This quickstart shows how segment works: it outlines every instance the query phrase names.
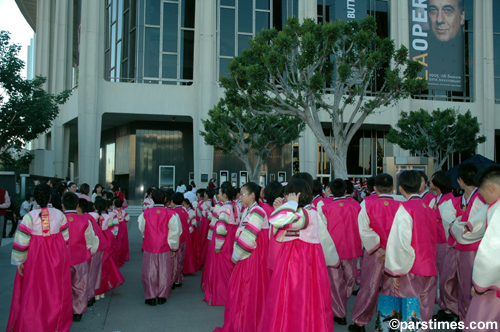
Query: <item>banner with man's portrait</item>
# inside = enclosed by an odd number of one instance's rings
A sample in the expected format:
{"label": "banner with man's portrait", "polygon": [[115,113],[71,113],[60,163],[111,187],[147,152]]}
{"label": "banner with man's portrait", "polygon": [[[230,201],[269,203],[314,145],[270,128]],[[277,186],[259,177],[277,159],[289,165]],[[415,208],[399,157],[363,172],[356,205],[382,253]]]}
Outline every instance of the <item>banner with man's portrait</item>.
{"label": "banner with man's portrait", "polygon": [[427,79],[429,89],[435,89],[451,91],[463,91],[465,76],[464,70],[465,64],[464,54],[465,40],[464,28],[465,24],[465,13],[464,0],[408,0],[409,11],[410,55],[411,60],[420,62],[423,66],[423,70],[419,73],[419,77]]}

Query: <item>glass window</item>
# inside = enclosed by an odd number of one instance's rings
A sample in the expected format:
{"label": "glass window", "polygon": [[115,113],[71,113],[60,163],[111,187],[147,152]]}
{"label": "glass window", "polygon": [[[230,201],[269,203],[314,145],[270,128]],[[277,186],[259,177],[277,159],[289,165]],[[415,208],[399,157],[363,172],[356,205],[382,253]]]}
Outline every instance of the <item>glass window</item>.
{"label": "glass window", "polygon": [[177,52],[178,34],[178,4],[164,3],[163,22],[163,52]]}
{"label": "glass window", "polygon": [[229,73],[228,65],[232,58],[220,58],[220,76],[225,77],[227,77]]}
{"label": "glass window", "polygon": [[[253,17],[253,6],[252,1],[240,1],[238,5],[238,32],[242,32],[251,33],[253,32],[253,23],[252,25]],[[222,15],[222,11],[221,9],[221,13]]]}
{"label": "glass window", "polygon": [[146,15],[146,24],[153,25],[160,25],[161,4],[161,0],[146,0],[146,9],[145,7]]}
{"label": "glass window", "polygon": [[195,1],[197,0],[184,0],[186,1],[181,1],[181,11],[182,9],[181,18],[181,26],[186,28],[190,28],[194,29],[194,21],[195,5]]}
{"label": "glass window", "polygon": [[176,79],[177,77],[177,55],[168,55],[164,54],[162,60],[162,78],[167,78]]}
{"label": "glass window", "polygon": [[269,10],[270,8],[270,0],[255,0],[256,4],[256,8],[258,9]]}
{"label": "glass window", "polygon": [[221,8],[220,25],[221,30],[220,35],[220,55],[229,56],[234,56],[235,50],[235,11],[232,9]]}
{"label": "glass window", "polygon": [[253,35],[245,35],[242,34],[238,35],[238,55],[241,55],[242,51],[247,48],[249,47],[249,41],[251,40],[252,36]]}
{"label": "glass window", "polygon": [[183,44],[181,48],[181,62],[182,74],[181,79],[193,80],[193,73],[194,51],[194,31],[184,30],[182,32],[182,40],[181,38]]}
{"label": "glass window", "polygon": [[233,6],[234,8],[235,4],[235,0],[221,0],[221,6]]}
{"label": "glass window", "polygon": [[257,11],[255,14],[256,17],[255,22],[255,28],[256,32],[260,32],[260,31],[269,29],[269,13],[267,12],[263,12]]}
{"label": "glass window", "polygon": [[144,64],[144,77],[158,77],[159,67],[159,60],[160,48],[159,50],[160,42],[160,28],[146,27],[145,30],[145,41]]}

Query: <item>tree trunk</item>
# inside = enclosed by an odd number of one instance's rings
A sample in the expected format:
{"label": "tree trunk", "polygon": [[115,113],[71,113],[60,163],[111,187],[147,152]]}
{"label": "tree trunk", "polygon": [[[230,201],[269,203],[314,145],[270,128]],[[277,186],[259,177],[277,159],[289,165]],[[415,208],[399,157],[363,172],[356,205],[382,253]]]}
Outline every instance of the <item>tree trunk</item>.
{"label": "tree trunk", "polygon": [[238,157],[244,164],[248,175],[248,178],[247,176],[249,182],[254,182],[258,184],[259,184],[260,170],[263,163],[263,161],[259,162],[258,163],[254,169],[250,163],[248,156],[246,156],[242,158]]}
{"label": "tree trunk", "polygon": [[334,152],[333,156],[328,156],[331,161],[333,160],[332,165],[333,163],[334,177],[331,179],[338,178],[345,180],[348,180],[347,165],[347,144],[344,142],[339,144]]}

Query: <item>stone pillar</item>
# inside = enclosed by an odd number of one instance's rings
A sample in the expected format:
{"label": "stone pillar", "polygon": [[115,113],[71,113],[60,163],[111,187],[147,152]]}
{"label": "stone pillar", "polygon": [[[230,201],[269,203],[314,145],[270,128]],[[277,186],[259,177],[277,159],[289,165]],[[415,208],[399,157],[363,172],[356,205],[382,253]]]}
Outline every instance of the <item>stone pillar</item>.
{"label": "stone pillar", "polygon": [[481,134],[486,135],[486,142],[478,146],[477,152],[490,159],[494,159],[495,155],[495,116],[494,63],[493,18],[493,0],[474,1],[474,18],[475,22],[474,41],[474,75],[474,94],[476,106],[476,115],[481,126]]}
{"label": "stone pillar", "polygon": [[81,184],[85,182],[91,184],[97,183],[99,176],[99,150],[100,144],[102,115],[99,111],[98,95],[100,79],[102,79],[102,75],[99,75],[100,61],[104,61],[104,53],[101,46],[103,33],[101,33],[104,23],[104,7],[100,1],[82,1],[81,18],[80,53],[80,62],[78,96],[78,130],[80,138],[78,141],[78,180]]}
{"label": "stone pillar", "polygon": [[205,145],[203,138],[198,132],[204,128],[200,120],[208,117],[208,110],[214,106],[216,102],[219,88],[217,83],[218,79],[216,48],[216,22],[214,19],[216,16],[216,0],[197,0],[196,5],[195,29],[194,64],[194,75],[195,81],[194,85],[198,88],[198,116],[193,119],[194,168],[195,176],[195,182],[199,188],[207,187],[208,182],[201,182],[201,174],[208,174],[209,180],[213,171],[214,151],[212,147]]}

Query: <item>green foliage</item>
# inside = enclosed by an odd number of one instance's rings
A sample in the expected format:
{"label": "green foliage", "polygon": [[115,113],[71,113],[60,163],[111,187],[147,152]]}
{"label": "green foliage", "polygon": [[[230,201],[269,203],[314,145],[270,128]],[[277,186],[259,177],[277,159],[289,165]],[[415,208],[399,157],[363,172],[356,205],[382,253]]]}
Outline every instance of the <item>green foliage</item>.
{"label": "green foliage", "polygon": [[472,116],[469,109],[464,115],[451,108],[442,111],[439,109],[435,110],[430,113],[423,109],[417,111],[405,112],[401,112],[401,117],[397,124],[399,130],[391,129],[386,137],[389,142],[399,145],[402,148],[418,156],[433,157],[435,160],[435,171],[440,170],[443,164],[451,154],[456,152],[460,153],[465,152],[470,154],[474,154],[478,144],[486,142],[485,136],[479,135],[480,131],[480,126],[476,117]]}
{"label": "green foliage", "polygon": [[[298,138],[305,125],[302,121],[293,117],[285,116],[272,117],[263,115],[256,115],[248,111],[243,108],[244,104],[241,99],[236,99],[236,103],[229,102],[228,100],[223,98],[219,102],[213,109],[209,110],[209,118],[202,121],[205,130],[199,132],[204,138],[206,144],[224,152],[226,154],[233,154],[254,170],[260,171],[260,167],[274,149],[290,143]],[[251,167],[249,159],[249,155],[256,156],[257,164]]]}
{"label": "green foliage", "polygon": [[17,151],[13,153],[10,151],[5,151],[0,154],[0,161],[1,159],[0,168],[1,171],[14,171],[18,176],[21,174],[29,174],[29,167],[34,157],[31,153],[23,151]]}
{"label": "green foliage", "polygon": [[[17,57],[20,49],[20,45],[10,44],[10,37],[8,32],[0,31],[0,85],[3,91],[0,95],[0,164],[6,164],[10,162],[8,158],[23,148],[25,143],[36,138],[50,128],[59,111],[59,105],[63,104],[70,97],[70,91],[66,90],[56,95],[46,92],[43,87],[47,79],[39,76],[32,80],[25,80],[20,73],[25,63]],[[6,153],[9,149],[10,153]]]}
{"label": "green foliage", "polygon": [[[423,65],[408,59],[408,50],[403,46],[396,49],[393,41],[387,38],[383,39],[376,35],[376,20],[372,16],[358,21],[337,21],[318,24],[313,19],[307,19],[301,24],[297,18],[289,18],[282,32],[274,29],[261,31],[250,43],[250,47],[242,52],[241,56],[233,58],[229,65],[229,77],[220,79],[225,88],[228,100],[243,97],[248,105],[248,109],[255,114],[290,115],[304,120],[314,133],[325,150],[330,160],[342,158],[345,164],[346,153],[348,144],[367,116],[381,106],[389,106],[394,102],[426,88],[427,82],[416,78]],[[318,112],[325,111],[329,114],[335,138],[335,146],[339,147],[342,155],[338,155],[324,134]],[[374,78],[381,75],[385,78],[382,87],[376,91],[373,86]],[[364,98],[369,90],[372,98]]]}

